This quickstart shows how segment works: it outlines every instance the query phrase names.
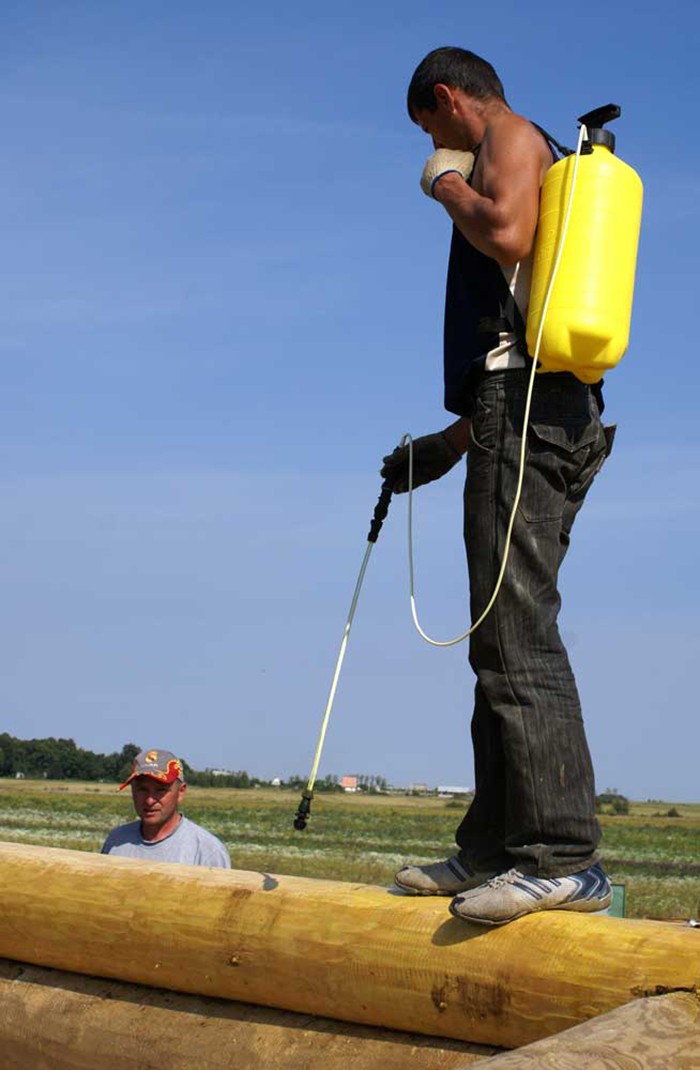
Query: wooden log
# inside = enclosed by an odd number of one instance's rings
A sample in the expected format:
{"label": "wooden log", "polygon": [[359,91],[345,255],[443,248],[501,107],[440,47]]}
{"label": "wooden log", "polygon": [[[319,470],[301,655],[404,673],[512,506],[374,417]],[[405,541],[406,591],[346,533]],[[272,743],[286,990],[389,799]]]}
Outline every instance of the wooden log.
{"label": "wooden log", "polygon": [[115,1070],[143,1070],[155,1066],[178,1070],[200,1067],[210,1070],[268,1070],[275,1067],[298,1070],[347,1070],[347,1066],[378,1070],[463,1070],[495,1049],[347,1024],[234,1002],[182,994],[115,981],[108,981],[0,960],[0,1064],[3,1070]]}
{"label": "wooden log", "polygon": [[342,1020],[508,1048],[521,1047],[650,993],[695,989],[700,981],[700,945],[696,931],[666,924],[553,912],[529,916],[494,931],[450,918],[445,899],[408,897],[380,887],[176,865],[163,865],[57,849],[0,844],[0,955],[22,962],[208,996],[226,998]]}
{"label": "wooden log", "polygon": [[697,1070],[700,1066],[700,1000],[697,994],[675,993],[668,995],[643,998],[560,1034],[490,1060],[488,1066],[489,1070],[587,1070]]}

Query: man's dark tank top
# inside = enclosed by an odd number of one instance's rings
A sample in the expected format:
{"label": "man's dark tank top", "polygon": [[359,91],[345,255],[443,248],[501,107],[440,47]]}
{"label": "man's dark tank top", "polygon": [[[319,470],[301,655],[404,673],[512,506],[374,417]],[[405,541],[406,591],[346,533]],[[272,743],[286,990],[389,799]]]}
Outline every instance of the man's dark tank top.
{"label": "man's dark tank top", "polygon": [[461,416],[470,416],[473,410],[475,388],[484,369],[485,354],[498,346],[500,332],[505,324],[501,298],[505,281],[498,263],[472,246],[457,228],[453,226],[446,287],[444,326],[444,403],[447,410]]}
{"label": "man's dark tank top", "polygon": [[[446,287],[444,326],[444,403],[447,410],[461,416],[471,416],[476,387],[483,372],[486,354],[499,346],[500,331],[513,331],[518,339],[518,351],[527,355],[524,325],[510,296],[503,272],[497,261],[480,252],[453,226]],[[555,160],[554,146],[562,152],[568,152],[540,127],[533,123],[545,139]],[[475,167],[481,145],[475,151]]]}

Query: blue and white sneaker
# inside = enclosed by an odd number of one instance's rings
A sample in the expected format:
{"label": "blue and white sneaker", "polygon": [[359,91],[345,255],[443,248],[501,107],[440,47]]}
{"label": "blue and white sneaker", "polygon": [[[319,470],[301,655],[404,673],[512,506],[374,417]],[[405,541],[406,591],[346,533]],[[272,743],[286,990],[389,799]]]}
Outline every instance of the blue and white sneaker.
{"label": "blue and white sneaker", "polygon": [[402,890],[414,895],[431,895],[454,896],[458,893],[482,886],[491,878],[495,876],[494,872],[475,872],[456,854],[445,861],[422,865],[408,865],[399,870],[394,877],[395,883]]}
{"label": "blue and white sneaker", "polygon": [[525,875],[517,869],[512,869],[453,899],[449,910],[455,917],[480,924],[495,926],[502,925],[530,913],[545,910],[565,910],[581,912],[602,912],[609,907],[612,896],[611,884],[601,865],[597,863],[582,871],[559,878],[539,878]]}

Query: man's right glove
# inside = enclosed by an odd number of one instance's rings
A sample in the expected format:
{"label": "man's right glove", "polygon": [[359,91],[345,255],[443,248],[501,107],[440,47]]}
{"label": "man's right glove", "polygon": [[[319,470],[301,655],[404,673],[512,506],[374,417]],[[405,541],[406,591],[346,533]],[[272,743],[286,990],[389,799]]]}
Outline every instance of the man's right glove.
{"label": "man's right glove", "polygon": [[455,172],[461,175],[466,182],[472,171],[474,164],[474,154],[468,151],[454,150],[442,148],[435,151],[427,160],[420,181],[421,188],[426,195],[432,198],[434,185],[444,174]]}
{"label": "man's right glove", "polygon": [[[413,487],[415,488],[440,478],[456,465],[462,456],[457,449],[450,444],[444,432],[440,432],[416,438],[413,442]],[[390,486],[393,493],[402,493],[408,491],[409,459],[409,445],[397,447],[391,454],[383,458],[383,466],[380,472],[381,476]]]}

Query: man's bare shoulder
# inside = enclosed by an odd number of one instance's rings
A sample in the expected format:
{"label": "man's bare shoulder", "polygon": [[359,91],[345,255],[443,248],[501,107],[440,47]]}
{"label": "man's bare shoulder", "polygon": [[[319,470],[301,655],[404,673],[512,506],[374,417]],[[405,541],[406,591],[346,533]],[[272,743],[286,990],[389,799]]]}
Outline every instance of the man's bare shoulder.
{"label": "man's bare shoulder", "polygon": [[553,161],[552,153],[545,139],[538,129],[527,118],[509,111],[502,111],[491,117],[483,137],[479,159],[479,170],[494,168],[499,172],[503,167],[509,170],[513,167],[525,165],[539,172],[541,180]]}
{"label": "man's bare shoulder", "polygon": [[487,126],[482,144],[484,148],[497,148],[507,145],[516,146],[521,150],[529,149],[539,155],[551,159],[551,152],[544,137],[534,124],[525,117],[509,111],[498,113],[491,118]]}

